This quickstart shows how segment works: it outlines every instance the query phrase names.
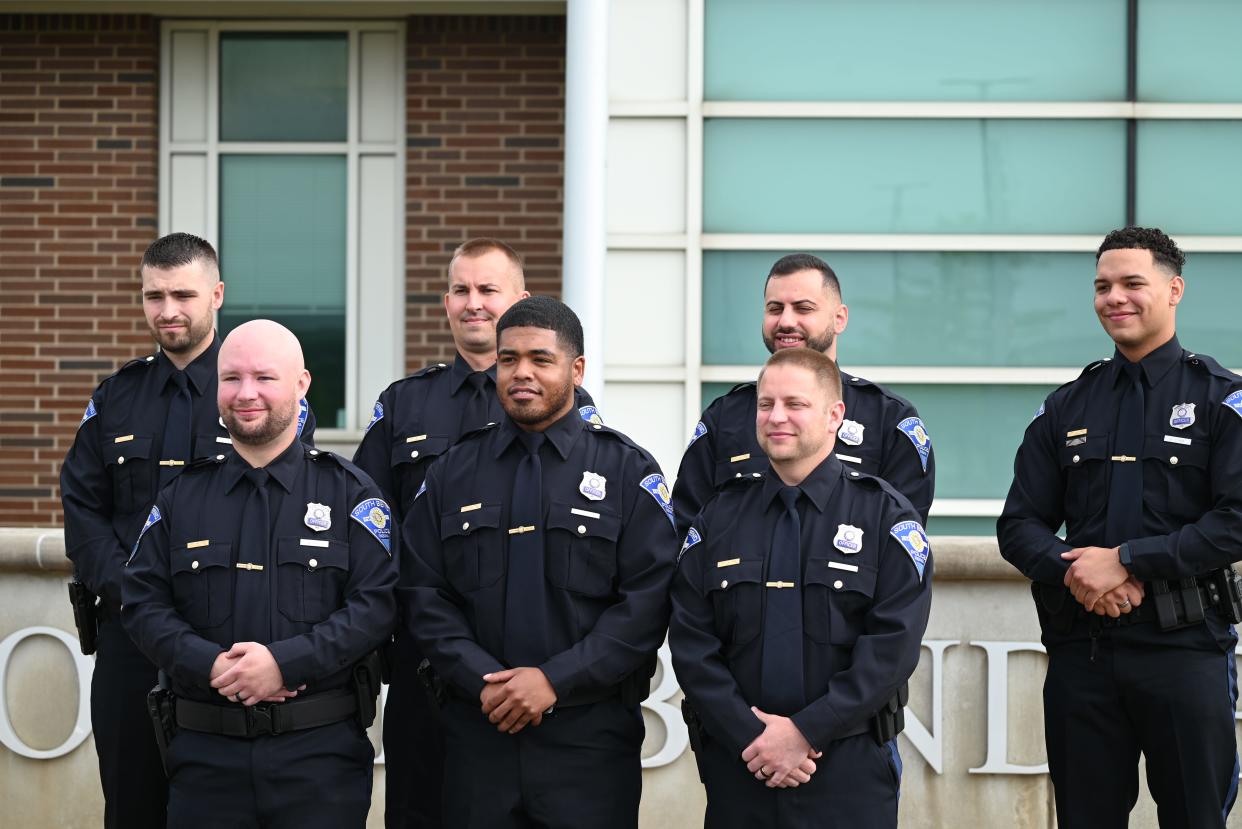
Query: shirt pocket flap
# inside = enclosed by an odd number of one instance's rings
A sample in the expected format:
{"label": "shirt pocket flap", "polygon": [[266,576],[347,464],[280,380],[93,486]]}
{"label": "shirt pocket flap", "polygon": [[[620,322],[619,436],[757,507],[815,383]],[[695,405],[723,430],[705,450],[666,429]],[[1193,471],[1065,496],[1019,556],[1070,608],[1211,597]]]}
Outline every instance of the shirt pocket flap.
{"label": "shirt pocket flap", "polygon": [[152,438],[127,435],[122,435],[109,438],[104,445],[104,460],[107,465],[123,465],[131,459],[147,459],[151,457],[151,450]]}
{"label": "shirt pocket flap", "polygon": [[847,591],[861,594],[869,599],[874,596],[877,573],[875,566],[862,562],[841,562],[834,560],[817,559],[809,561],[806,568],[805,580],[808,585],[821,585],[832,591]]}
{"label": "shirt pocket flap", "polygon": [[1144,458],[1158,460],[1172,467],[1193,467],[1199,469],[1207,469],[1209,465],[1210,453],[1209,446],[1205,443],[1193,443],[1188,445],[1164,441],[1163,437],[1146,437],[1144,447]]}
{"label": "shirt pocket flap", "polygon": [[1060,465],[1067,469],[1080,467],[1091,461],[1101,461],[1107,458],[1107,434],[1094,437],[1088,437],[1085,443],[1060,447],[1059,452]]}
{"label": "shirt pocket flap", "polygon": [[329,539],[280,538],[278,542],[278,564],[282,565],[289,564],[300,565],[311,571],[329,567],[347,571],[349,567],[349,546],[347,542]]}
{"label": "shirt pocket flap", "polygon": [[231,563],[231,543],[210,543],[196,547],[194,541],[189,544],[176,547],[171,550],[171,571],[173,575],[184,573],[196,573],[214,567],[229,567]]}
{"label": "shirt pocket flap", "polygon": [[764,560],[749,560],[723,566],[718,566],[711,572],[707,573],[707,583],[708,591],[727,591],[741,584],[757,584],[762,580]]}
{"label": "shirt pocket flap", "polygon": [[621,528],[621,518],[613,512],[597,509],[588,509],[561,502],[554,502],[550,505],[547,521],[547,528],[564,530],[577,537],[594,537],[616,542]]}
{"label": "shirt pocket flap", "polygon": [[392,445],[391,456],[391,462],[393,466],[429,460],[445,452],[450,447],[450,439],[446,436],[411,436],[419,439],[410,441],[408,437],[397,438]]}
{"label": "shirt pocket flap", "polygon": [[480,529],[489,528],[499,528],[501,517],[501,504],[468,506],[456,511],[441,514],[440,527],[441,541],[460,536],[467,536]]}

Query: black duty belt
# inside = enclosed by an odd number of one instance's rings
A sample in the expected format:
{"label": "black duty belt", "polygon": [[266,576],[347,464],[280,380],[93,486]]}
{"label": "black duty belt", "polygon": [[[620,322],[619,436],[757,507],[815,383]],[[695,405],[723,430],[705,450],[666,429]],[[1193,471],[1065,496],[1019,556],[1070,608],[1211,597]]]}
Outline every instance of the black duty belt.
{"label": "black duty belt", "polygon": [[276,735],[328,725],[353,717],[358,708],[356,694],[346,691],[326,691],[304,699],[292,699],[279,703],[260,703],[248,707],[238,704],[225,706],[177,698],[175,702],[176,723],[181,728],[204,733],[243,738],[253,738],[266,735]]}
{"label": "black duty belt", "polygon": [[1166,620],[1164,627],[1182,627],[1202,622],[1202,614],[1195,618],[1193,613],[1188,613],[1185,592],[1188,588],[1192,598],[1196,591],[1203,611],[1216,607],[1221,604],[1221,596],[1212,581],[1214,575],[1195,577],[1193,587],[1183,588],[1177,580],[1160,580],[1160,586],[1150,581],[1144,582],[1144,597],[1142,603],[1116,618],[1098,615],[1079,606],[1078,611],[1079,618],[1097,623],[1101,627],[1122,627],[1159,621],[1159,603],[1168,602],[1164,615],[1174,621],[1172,625]]}

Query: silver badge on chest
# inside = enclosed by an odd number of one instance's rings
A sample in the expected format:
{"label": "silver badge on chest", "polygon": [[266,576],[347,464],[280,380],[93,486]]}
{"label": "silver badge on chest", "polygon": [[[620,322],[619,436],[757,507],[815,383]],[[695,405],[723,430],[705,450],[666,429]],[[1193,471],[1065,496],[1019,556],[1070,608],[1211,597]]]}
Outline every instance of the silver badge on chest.
{"label": "silver badge on chest", "polygon": [[606,478],[596,473],[588,471],[584,471],[582,481],[579,486],[579,490],[582,495],[591,500],[599,501],[604,499],[606,495]]}
{"label": "silver badge on chest", "polygon": [[861,551],[864,531],[857,527],[846,524],[839,524],[833,543],[836,548],[845,554],[856,554]]}
{"label": "silver badge on chest", "polygon": [[312,530],[319,532],[328,530],[331,526],[331,508],[325,505],[311,502],[307,504],[307,509],[304,518],[305,525]]}
{"label": "silver badge on chest", "polygon": [[1173,406],[1169,422],[1171,427],[1179,429],[1185,429],[1192,425],[1195,421],[1195,412],[1196,404],[1190,403],[1180,403]]}
{"label": "silver badge on chest", "polygon": [[844,443],[851,446],[858,446],[863,442],[865,426],[862,424],[852,420],[846,419],[842,423],[838,431],[838,438]]}

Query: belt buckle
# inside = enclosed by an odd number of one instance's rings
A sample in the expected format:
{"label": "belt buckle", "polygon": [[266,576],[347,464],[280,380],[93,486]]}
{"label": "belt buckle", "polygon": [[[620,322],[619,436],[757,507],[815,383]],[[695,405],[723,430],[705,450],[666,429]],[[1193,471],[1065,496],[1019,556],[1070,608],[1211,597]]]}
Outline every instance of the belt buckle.
{"label": "belt buckle", "polygon": [[261,703],[245,708],[247,731],[251,736],[278,735],[282,732],[277,725],[272,703]]}

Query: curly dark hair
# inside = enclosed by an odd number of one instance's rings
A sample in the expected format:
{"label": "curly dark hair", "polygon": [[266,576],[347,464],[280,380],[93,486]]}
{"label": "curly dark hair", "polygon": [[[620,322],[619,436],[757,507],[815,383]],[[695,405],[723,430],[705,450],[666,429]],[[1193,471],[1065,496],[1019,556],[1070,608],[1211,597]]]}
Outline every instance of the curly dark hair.
{"label": "curly dark hair", "polygon": [[1097,264],[1103,252],[1119,249],[1141,249],[1150,251],[1156,265],[1175,275],[1181,275],[1185,262],[1185,255],[1173,240],[1158,228],[1128,227],[1111,231],[1105,238],[1098,249],[1096,255]]}
{"label": "curly dark hair", "polygon": [[584,334],[579,318],[569,306],[549,296],[532,296],[518,301],[501,316],[496,325],[497,340],[499,349],[500,336],[506,329],[514,327],[534,327],[553,331],[556,335],[558,342],[568,353],[572,359],[584,355]]}

